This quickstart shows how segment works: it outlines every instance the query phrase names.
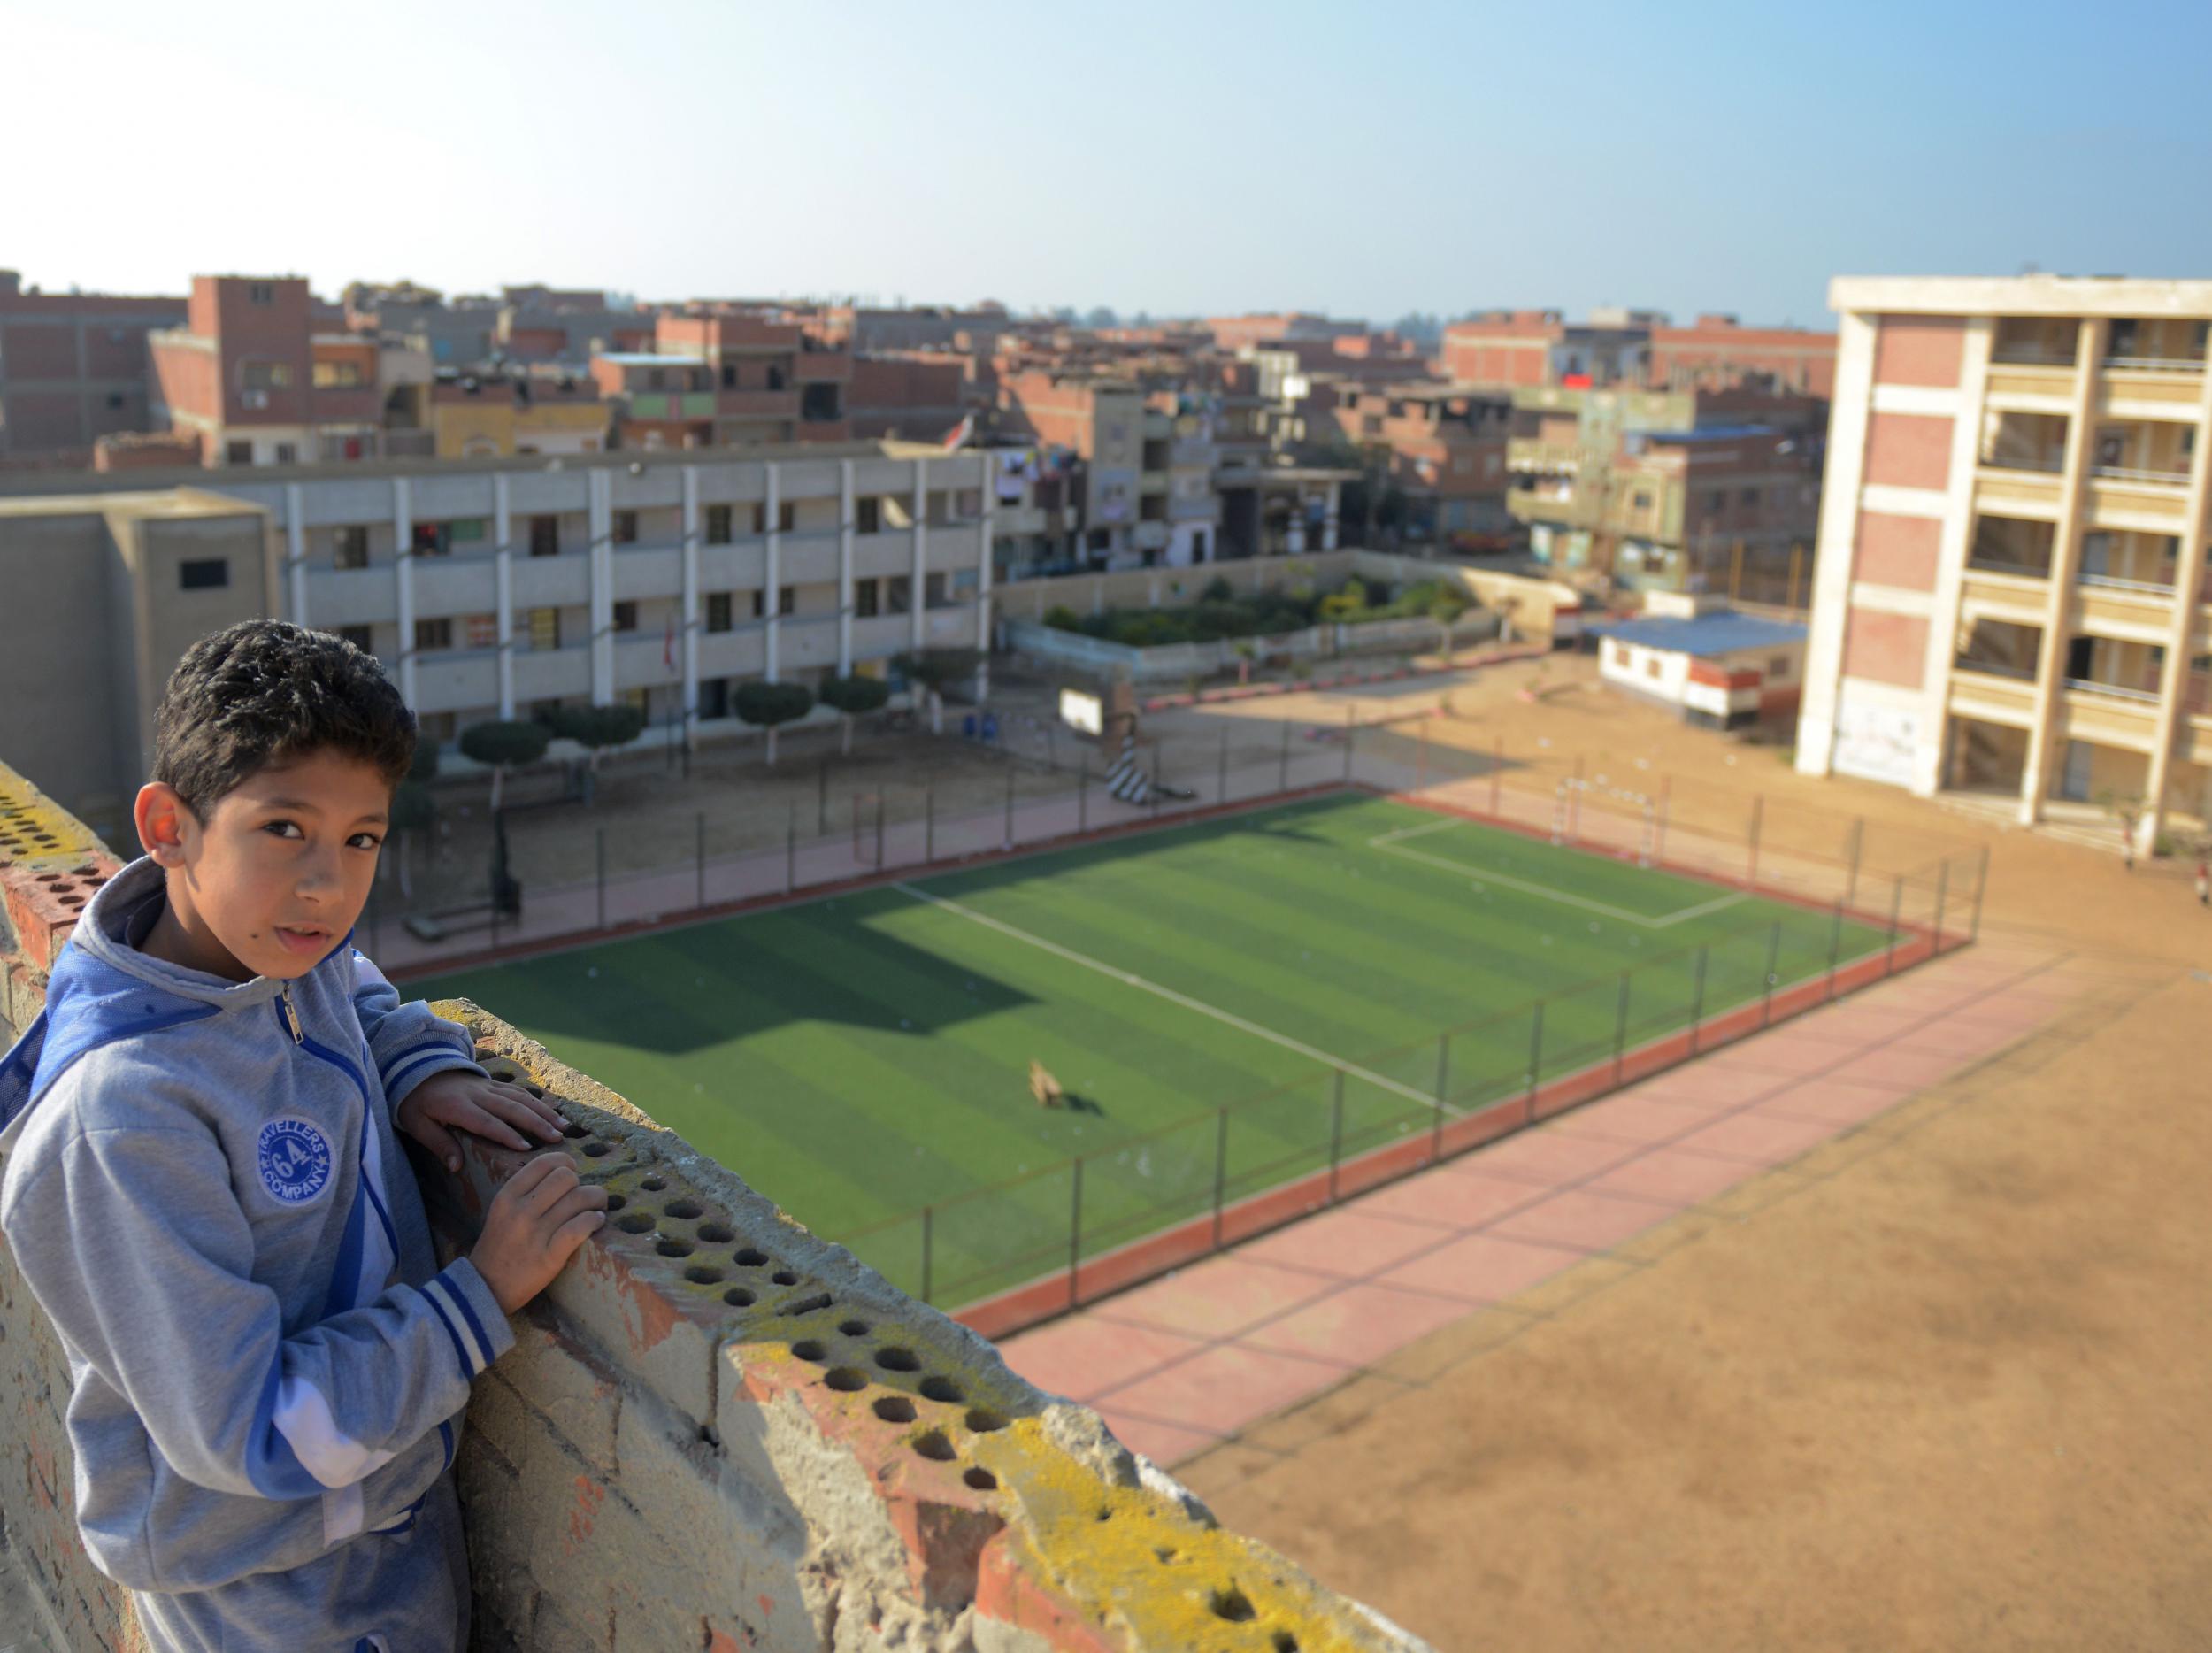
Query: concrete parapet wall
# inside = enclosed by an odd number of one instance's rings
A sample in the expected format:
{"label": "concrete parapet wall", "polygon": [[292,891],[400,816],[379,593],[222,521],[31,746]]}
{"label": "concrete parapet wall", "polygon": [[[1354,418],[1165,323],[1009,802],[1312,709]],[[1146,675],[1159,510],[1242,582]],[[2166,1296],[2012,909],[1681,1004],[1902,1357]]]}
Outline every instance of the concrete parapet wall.
{"label": "concrete parapet wall", "polygon": [[[478,1382],[457,1465],[471,1549],[479,1649],[903,1650],[907,1653],[1243,1653],[1355,1649],[1416,1653],[1421,1644],[1263,1547],[1229,1533],[1164,1472],[1120,1447],[1094,1412],[1038,1391],[1007,1368],[988,1342],[899,1292],[843,1249],[813,1236],[737,1177],[478,1005],[449,1000],[436,1009],[472,1030],[487,1065],[542,1088],[572,1122],[562,1150],[611,1194],[611,1221],[519,1319],[517,1347]],[[74,1532],[65,1363],[56,1340],[0,1249],[0,1507],[8,1542],[39,1585],[51,1639],[71,1653],[142,1647],[126,1598],[90,1566]],[[5,889],[7,1011],[18,1032],[42,1002],[45,974],[84,900],[119,865],[90,835],[0,767],[0,889]],[[433,1167],[424,1181],[442,1249],[465,1249],[486,1202],[524,1157],[477,1142],[454,1178]]]}

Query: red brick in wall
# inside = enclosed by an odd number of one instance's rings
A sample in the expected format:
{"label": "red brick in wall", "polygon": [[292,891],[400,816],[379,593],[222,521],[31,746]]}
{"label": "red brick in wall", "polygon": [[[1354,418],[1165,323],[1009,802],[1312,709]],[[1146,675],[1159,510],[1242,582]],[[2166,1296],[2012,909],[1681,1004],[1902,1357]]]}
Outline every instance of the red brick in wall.
{"label": "red brick in wall", "polygon": [[1842,669],[1844,676],[1916,689],[1923,685],[1925,672],[1928,624],[1926,618],[1853,607],[1848,615]]}
{"label": "red brick in wall", "polygon": [[1926,592],[1935,589],[1941,524],[1938,519],[1862,511],[1857,519],[1854,578],[1889,588]]}
{"label": "red brick in wall", "polygon": [[1878,411],[1870,413],[1863,481],[1867,483],[1940,490],[1947,488],[1954,422],[1949,416],[1895,413]]}
{"label": "red brick in wall", "polygon": [[1939,317],[1883,316],[1878,320],[1874,373],[1876,384],[1951,388],[1958,386],[1961,378],[1965,326],[1962,319]]}

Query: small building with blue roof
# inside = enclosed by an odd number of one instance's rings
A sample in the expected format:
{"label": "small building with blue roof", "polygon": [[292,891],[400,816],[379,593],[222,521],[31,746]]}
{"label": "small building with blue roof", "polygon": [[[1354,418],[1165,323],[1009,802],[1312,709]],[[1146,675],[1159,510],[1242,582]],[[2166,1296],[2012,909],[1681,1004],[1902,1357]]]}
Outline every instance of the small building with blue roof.
{"label": "small building with blue roof", "polygon": [[1632,618],[1600,621],[1585,628],[1596,641],[1601,680],[1617,689],[1669,706],[1691,723],[1716,728],[1737,728],[1770,719],[1794,718],[1801,689],[1807,626],[1710,604],[1709,600],[1652,594],[1644,612]]}

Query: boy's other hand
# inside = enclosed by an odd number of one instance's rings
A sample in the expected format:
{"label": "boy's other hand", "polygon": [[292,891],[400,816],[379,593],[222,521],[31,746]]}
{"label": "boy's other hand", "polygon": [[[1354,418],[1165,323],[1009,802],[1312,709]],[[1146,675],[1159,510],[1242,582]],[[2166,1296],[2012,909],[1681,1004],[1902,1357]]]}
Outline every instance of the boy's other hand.
{"label": "boy's other hand", "polygon": [[488,1209],[483,1229],[469,1257],[507,1314],[513,1314],[549,1285],[585,1239],[605,1224],[606,1191],[601,1187],[581,1184],[573,1165],[563,1156],[549,1154],[534,1157],[497,1191]]}
{"label": "boy's other hand", "polygon": [[557,1142],[562,1137],[562,1118],[552,1105],[518,1085],[456,1068],[433,1074],[411,1090],[396,1112],[395,1124],[435,1155],[449,1172],[458,1172],[461,1158],[451,1131],[464,1130],[510,1149],[528,1149],[533,1136],[540,1142]]}

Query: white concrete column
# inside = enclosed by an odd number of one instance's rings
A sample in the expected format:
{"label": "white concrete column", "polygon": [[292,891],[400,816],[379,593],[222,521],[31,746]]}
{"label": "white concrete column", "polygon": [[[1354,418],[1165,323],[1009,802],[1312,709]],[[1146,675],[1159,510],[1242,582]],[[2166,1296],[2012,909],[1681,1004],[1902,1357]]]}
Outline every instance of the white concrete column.
{"label": "white concrete column", "polygon": [[513,639],[513,607],[511,532],[510,478],[504,472],[494,474],[496,629],[498,699],[498,716],[503,722],[514,719]]}
{"label": "white concrete column", "polygon": [[918,653],[924,646],[925,627],[924,619],[926,562],[926,459],[915,460],[911,502],[911,511],[913,519],[910,599],[910,647]]}
{"label": "white concrete column", "polygon": [[399,690],[405,703],[411,709],[416,705],[416,671],[414,593],[412,574],[411,485],[407,477],[395,477],[392,481],[392,519],[396,540],[395,578],[396,618],[399,633]]}
{"label": "white concrete column", "polygon": [[1978,460],[1982,413],[1995,327],[1993,318],[1970,318],[1965,323],[1959,393],[1951,408],[1954,421],[1948,488],[1939,540],[1937,573],[1929,618],[1927,649],[1924,658],[1920,728],[1910,789],[1917,796],[1931,796],[1946,786],[1952,747],[1946,736],[1950,679],[1957,654],[1966,567],[1973,539],[1975,480]]}
{"label": "white concrete column", "polygon": [[2083,531],[2087,475],[2094,449],[2094,422],[2109,322],[2104,318],[2087,318],[2079,324],[2077,349],[2077,369],[2070,410],[2058,517],[2038,662],[2035,715],[2027,746],[2018,818],[2024,826],[2040,819],[2059,727],[2064,720],[2064,668],[2077,596],[2076,582]]}
{"label": "white concrete column", "polygon": [[1323,534],[1322,550],[1328,551],[1339,549],[1340,483],[1333,481],[1327,484],[1326,506]]}
{"label": "white concrete column", "polygon": [[779,465],[771,462],[766,467],[765,544],[764,611],[766,617],[764,641],[764,680],[771,684],[780,681],[780,486]]}
{"label": "white concrete column", "polygon": [[996,489],[994,458],[987,449],[980,457],[980,519],[979,538],[977,622],[977,647],[983,652],[975,677],[978,704],[988,703],[992,632],[994,564],[994,525]]}
{"label": "white concrete column", "polygon": [[285,489],[286,563],[289,617],[292,623],[303,627],[309,625],[306,574],[306,557],[303,513],[303,489],[298,483],[288,483]]}
{"label": "white concrete column", "polygon": [[695,742],[698,704],[699,644],[702,623],[699,565],[701,534],[697,466],[686,465],[681,473],[682,494],[681,696],[684,740],[687,750]]}
{"label": "white concrete column", "polygon": [[850,675],[853,669],[854,572],[856,507],[854,460],[847,458],[841,461],[840,541],[837,598],[838,614],[838,675]]}
{"label": "white concrete column", "polygon": [[615,700],[614,673],[615,643],[612,630],[613,576],[611,534],[611,474],[602,468],[588,472],[588,520],[589,576],[588,630],[591,640],[591,704],[611,705]]}
{"label": "white concrete column", "polygon": [[1831,773],[1857,517],[1873,382],[1875,323],[1863,315],[1846,311],[1839,319],[1838,353],[1815,561],[1814,579],[1795,762],[1799,773],[1820,776]]}

